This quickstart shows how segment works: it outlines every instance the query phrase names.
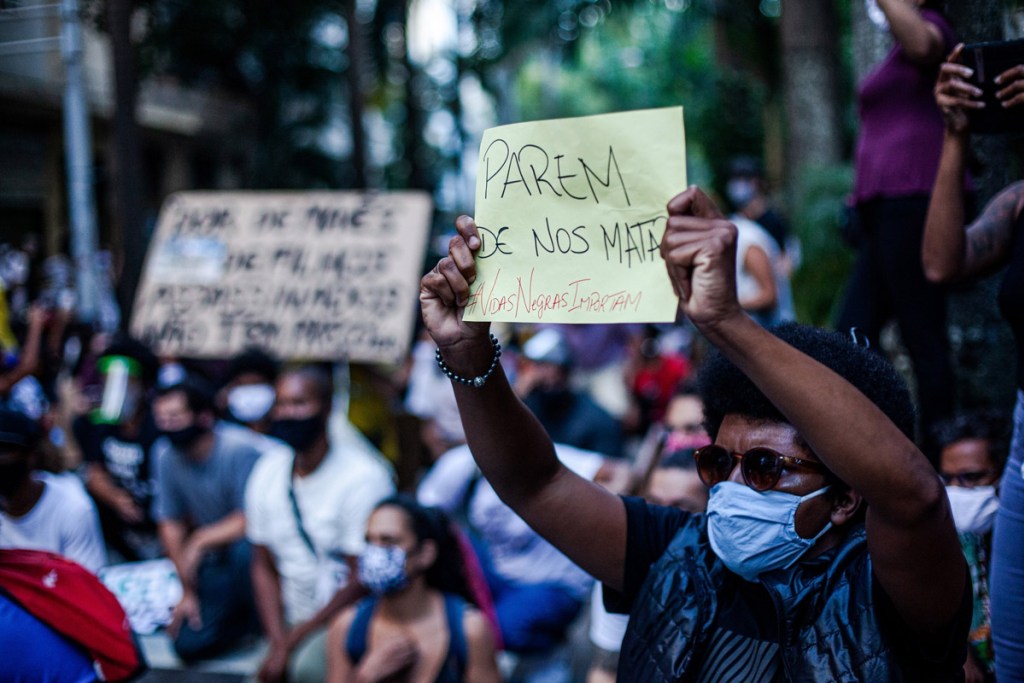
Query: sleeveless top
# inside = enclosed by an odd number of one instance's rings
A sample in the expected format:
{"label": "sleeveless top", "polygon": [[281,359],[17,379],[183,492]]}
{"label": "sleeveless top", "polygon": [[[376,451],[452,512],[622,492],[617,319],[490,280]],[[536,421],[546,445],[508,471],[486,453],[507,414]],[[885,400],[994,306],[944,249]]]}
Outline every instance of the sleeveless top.
{"label": "sleeveless top", "polygon": [[[459,683],[463,682],[468,656],[468,648],[463,627],[463,618],[467,602],[462,598],[453,594],[443,593],[444,605],[449,634],[448,651],[434,683]],[[369,628],[372,617],[379,601],[378,597],[368,597],[358,603],[356,615],[351,625],[346,643],[346,651],[352,664],[356,665],[366,653]]]}
{"label": "sleeveless top", "polygon": [[1001,313],[1009,324],[1014,337],[1017,366],[1017,384],[1019,389],[1024,390],[1024,211],[1015,222],[1011,245],[1009,263],[998,294],[998,302]]}
{"label": "sleeveless top", "polygon": [[[856,204],[878,198],[930,194],[935,178],[942,146],[944,125],[941,113],[934,99],[933,90],[940,65],[922,66],[912,61],[897,42],[886,57],[864,80],[858,91],[858,109],[860,128],[855,154],[855,178],[853,194]],[[957,43],[954,31],[944,16],[936,10],[921,10],[921,17],[939,29],[944,43],[943,54],[948,54]]]}

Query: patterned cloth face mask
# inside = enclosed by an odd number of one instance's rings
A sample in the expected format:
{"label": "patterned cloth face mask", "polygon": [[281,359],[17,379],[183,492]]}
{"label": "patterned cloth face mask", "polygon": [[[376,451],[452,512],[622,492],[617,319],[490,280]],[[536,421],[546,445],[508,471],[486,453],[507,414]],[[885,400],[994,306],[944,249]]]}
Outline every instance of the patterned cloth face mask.
{"label": "patterned cloth face mask", "polygon": [[367,546],[358,559],[358,578],[361,583],[374,594],[379,596],[393,593],[399,591],[407,585],[408,579],[405,568],[406,560],[406,551],[398,546],[383,546],[371,544]]}

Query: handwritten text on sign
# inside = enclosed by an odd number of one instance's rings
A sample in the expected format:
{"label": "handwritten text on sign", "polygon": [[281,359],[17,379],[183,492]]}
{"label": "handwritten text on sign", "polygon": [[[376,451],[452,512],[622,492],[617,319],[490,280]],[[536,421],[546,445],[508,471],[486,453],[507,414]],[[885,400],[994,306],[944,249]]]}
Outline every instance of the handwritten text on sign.
{"label": "handwritten text on sign", "polygon": [[346,358],[358,361],[395,361],[402,357],[410,343],[418,285],[431,214],[430,198],[423,192],[384,193],[322,192],[318,193],[184,193],[172,196],[163,207],[136,303],[132,324],[133,333],[153,343],[161,353],[191,357],[227,357],[250,345],[263,347],[283,358],[330,359]]}
{"label": "handwritten text on sign", "polygon": [[477,181],[475,218],[483,244],[477,256],[478,273],[466,310],[465,319],[531,322],[668,322],[674,320],[677,302],[658,249],[667,219],[666,202],[686,186],[683,110],[677,107],[509,125],[486,130],[482,140]]}

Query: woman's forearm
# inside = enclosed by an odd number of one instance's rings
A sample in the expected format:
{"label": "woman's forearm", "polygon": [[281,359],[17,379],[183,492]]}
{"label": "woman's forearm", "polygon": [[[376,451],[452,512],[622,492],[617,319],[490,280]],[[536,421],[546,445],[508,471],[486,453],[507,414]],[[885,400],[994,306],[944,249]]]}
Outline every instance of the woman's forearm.
{"label": "woman's forearm", "polygon": [[939,167],[930,200],[922,245],[922,264],[926,277],[933,282],[945,282],[958,278],[963,271],[966,251],[963,182],[967,152],[967,137],[946,131]]}

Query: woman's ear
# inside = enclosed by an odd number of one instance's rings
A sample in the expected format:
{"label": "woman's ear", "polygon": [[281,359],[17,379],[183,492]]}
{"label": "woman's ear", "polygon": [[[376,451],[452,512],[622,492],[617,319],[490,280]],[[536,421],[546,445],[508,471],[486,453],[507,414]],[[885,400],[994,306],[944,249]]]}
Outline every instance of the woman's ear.
{"label": "woman's ear", "polygon": [[829,495],[830,502],[832,503],[831,520],[834,526],[841,526],[852,520],[857,514],[863,503],[863,498],[859,493],[848,487],[834,487],[835,494]]}
{"label": "woman's ear", "polygon": [[421,542],[421,543],[415,554],[415,559],[418,569],[425,571],[429,568],[436,562],[438,555],[438,547],[436,541],[427,539]]}

